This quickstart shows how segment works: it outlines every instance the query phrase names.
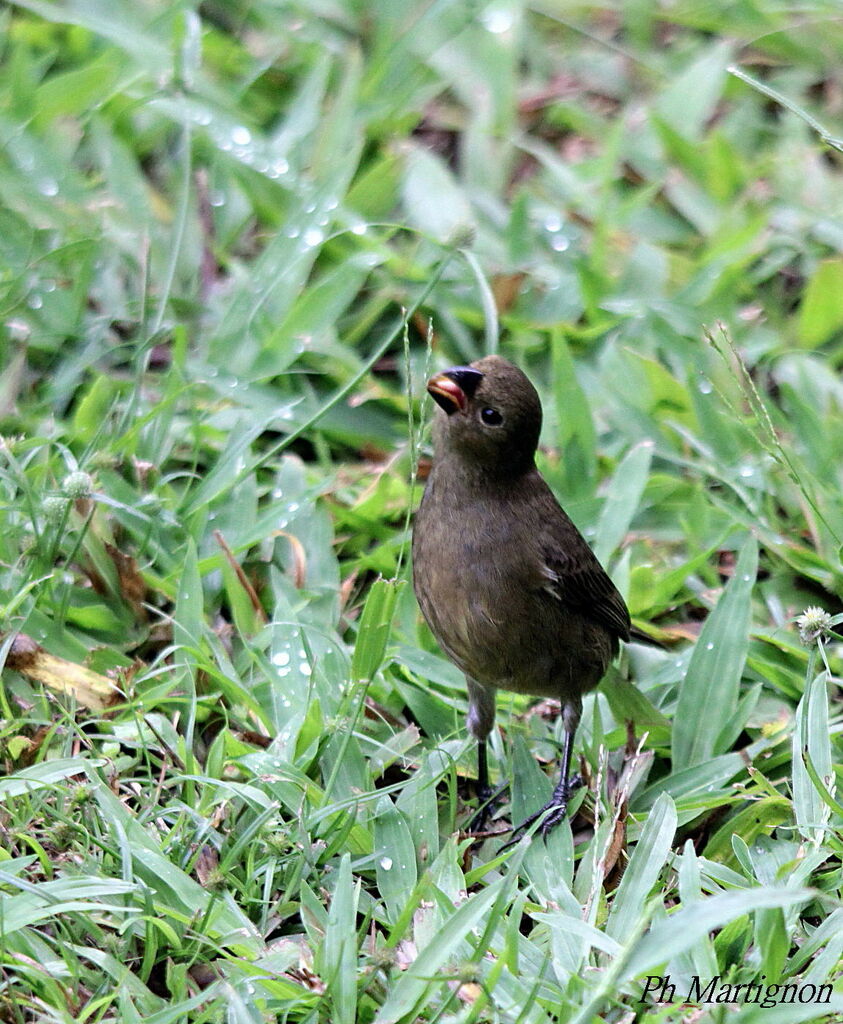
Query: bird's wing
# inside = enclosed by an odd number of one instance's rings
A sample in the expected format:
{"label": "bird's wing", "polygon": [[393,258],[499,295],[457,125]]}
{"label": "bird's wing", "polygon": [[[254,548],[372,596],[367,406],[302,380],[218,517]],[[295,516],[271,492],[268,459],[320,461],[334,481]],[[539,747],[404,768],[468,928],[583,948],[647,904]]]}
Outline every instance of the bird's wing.
{"label": "bird's wing", "polygon": [[557,600],[606,627],[613,634],[624,640],[629,639],[630,617],[625,602],[578,529],[558,503],[544,480],[537,475],[532,479],[534,507],[541,512],[541,529],[537,539],[541,564],[542,588]]}
{"label": "bird's wing", "polygon": [[581,542],[574,554],[561,550],[555,545],[547,545],[544,550],[543,574],[547,580],[543,589],[561,602],[603,625],[614,634],[624,640],[629,640],[630,622],[629,612],[623,599],[585,541]]}

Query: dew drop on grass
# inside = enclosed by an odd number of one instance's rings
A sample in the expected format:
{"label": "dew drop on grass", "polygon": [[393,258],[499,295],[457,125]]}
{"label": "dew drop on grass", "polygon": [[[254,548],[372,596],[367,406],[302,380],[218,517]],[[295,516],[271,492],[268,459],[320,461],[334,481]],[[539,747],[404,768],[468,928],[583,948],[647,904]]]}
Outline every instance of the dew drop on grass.
{"label": "dew drop on grass", "polygon": [[739,470],[739,475],[743,478],[748,478],[753,476],[755,472],[754,466],[749,465],[742,465]]}
{"label": "dew drop on grass", "polygon": [[272,657],[272,662],[277,666],[287,666],[290,662],[290,654],[286,651],[278,651]]}
{"label": "dew drop on grass", "polygon": [[567,250],[569,246],[569,241],[564,235],[555,235],[551,241],[551,248],[555,251],[561,252]]}
{"label": "dew drop on grass", "polygon": [[706,645],[706,649],[709,650],[713,650],[714,648],[714,643],[709,641]]}
{"label": "dew drop on grass", "polygon": [[490,33],[497,34],[502,34],[507,32],[513,27],[514,21],[514,15],[512,11],[500,8],[490,8],[481,17],[484,26]]}
{"label": "dew drop on grass", "polygon": [[28,301],[28,305],[31,309],[36,310],[42,308],[43,304],[43,300],[41,296],[37,294],[34,294],[29,297]]}
{"label": "dew drop on grass", "polygon": [[310,676],[312,672],[311,665],[305,661],[300,664],[300,673],[306,676]]}
{"label": "dew drop on grass", "polygon": [[555,214],[551,214],[544,220],[544,228],[549,232],[554,233],[560,231],[562,226],[561,218]]}
{"label": "dew drop on grass", "polygon": [[324,232],[316,227],[306,230],[303,236],[303,242],[308,247],[314,247],[320,244],[324,239]]}
{"label": "dew drop on grass", "polygon": [[385,870],[389,870],[393,867],[393,862],[391,858],[387,857],[383,857],[380,862],[380,866]]}
{"label": "dew drop on grass", "polygon": [[59,188],[57,181],[51,178],[45,178],[39,183],[38,188],[42,195],[49,197],[53,197],[58,194]]}
{"label": "dew drop on grass", "polygon": [[232,141],[235,145],[242,146],[246,146],[253,140],[250,131],[244,126],[236,126],[233,130],[231,135]]}
{"label": "dew drop on grass", "polygon": [[706,378],[700,380],[698,385],[698,389],[702,394],[707,395],[712,393],[713,387],[711,381]]}

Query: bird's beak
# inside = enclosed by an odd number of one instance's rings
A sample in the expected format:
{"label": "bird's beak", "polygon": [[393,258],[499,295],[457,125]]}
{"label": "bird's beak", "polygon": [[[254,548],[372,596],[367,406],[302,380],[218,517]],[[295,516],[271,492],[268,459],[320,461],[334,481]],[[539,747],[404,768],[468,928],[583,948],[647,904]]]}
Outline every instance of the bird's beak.
{"label": "bird's beak", "polygon": [[483,376],[481,372],[471,367],[463,366],[458,366],[433,376],[427,383],[427,390],[442,409],[449,415],[458,411],[464,413],[467,409],[469,401],[473,396]]}

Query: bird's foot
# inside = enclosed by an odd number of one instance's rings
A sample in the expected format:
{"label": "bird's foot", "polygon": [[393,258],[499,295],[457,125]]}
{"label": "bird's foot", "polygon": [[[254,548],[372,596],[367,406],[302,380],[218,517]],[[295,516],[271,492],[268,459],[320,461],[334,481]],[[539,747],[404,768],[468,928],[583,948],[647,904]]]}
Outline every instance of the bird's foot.
{"label": "bird's foot", "polygon": [[566,816],[568,801],[573,792],[584,784],[581,776],[575,775],[560,783],[555,789],[551,798],[545,805],[522,822],[514,829],[511,838],[501,847],[499,852],[503,852],[518,843],[529,830],[539,819],[543,819],[540,828],[542,836],[546,837]]}
{"label": "bird's foot", "polygon": [[477,786],[477,792],[479,803],[478,809],[468,823],[465,831],[471,834],[484,833],[491,817],[497,807],[498,802],[501,796],[508,788],[508,783],[504,782],[496,789],[486,786]]}

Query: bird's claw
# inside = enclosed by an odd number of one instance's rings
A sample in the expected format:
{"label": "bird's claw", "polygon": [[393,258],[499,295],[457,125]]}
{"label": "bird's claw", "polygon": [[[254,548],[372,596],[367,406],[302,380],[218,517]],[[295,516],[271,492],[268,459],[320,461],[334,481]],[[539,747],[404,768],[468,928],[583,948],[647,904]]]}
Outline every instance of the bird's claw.
{"label": "bird's claw", "polygon": [[484,833],[489,820],[494,811],[501,796],[508,787],[508,783],[504,782],[496,790],[489,787],[478,788],[479,807],[468,823],[466,829],[467,833]]}
{"label": "bird's claw", "polygon": [[512,837],[500,848],[499,852],[503,852],[517,844],[529,830],[534,823],[543,818],[540,828],[542,836],[546,837],[566,816],[568,801],[573,792],[583,785],[583,778],[578,774],[566,780],[555,789],[552,798],[541,808],[532,814],[513,830]]}

